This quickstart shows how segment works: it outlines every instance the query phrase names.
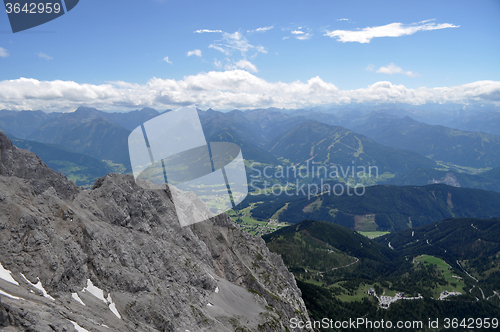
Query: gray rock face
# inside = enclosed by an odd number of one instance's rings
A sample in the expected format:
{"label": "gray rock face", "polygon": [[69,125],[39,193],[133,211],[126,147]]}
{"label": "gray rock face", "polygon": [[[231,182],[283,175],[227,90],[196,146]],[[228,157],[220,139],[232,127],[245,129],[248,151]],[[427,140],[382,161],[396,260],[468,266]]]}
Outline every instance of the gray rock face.
{"label": "gray rock face", "polygon": [[37,155],[28,151],[20,149],[14,146],[9,138],[0,132],[0,176],[12,176],[27,180],[36,194],[40,194],[50,187],[54,188],[58,194],[69,199],[73,199],[80,190],[74,183],[68,181],[63,174],[55,172],[43,163]]}
{"label": "gray rock face", "polygon": [[[263,241],[240,230],[226,214],[186,227],[180,227],[169,194],[162,190],[144,190],[137,186],[132,176],[111,174],[99,179],[91,190],[80,190],[62,176],[50,170],[32,153],[14,148],[0,133],[0,264],[0,272],[0,313],[0,331],[75,331],[77,327],[92,331],[286,331],[291,318],[310,319],[292,274],[285,267],[280,257],[270,252]],[[6,280],[7,269],[19,286]]]}

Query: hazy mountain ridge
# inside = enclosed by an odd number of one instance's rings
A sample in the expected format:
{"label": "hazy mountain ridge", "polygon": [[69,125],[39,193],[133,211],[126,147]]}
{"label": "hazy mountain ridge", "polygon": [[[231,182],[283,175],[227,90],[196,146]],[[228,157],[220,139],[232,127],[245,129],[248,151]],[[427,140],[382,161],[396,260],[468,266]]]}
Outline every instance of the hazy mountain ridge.
{"label": "hazy mountain ridge", "polygon": [[245,117],[253,124],[255,129],[260,131],[266,142],[268,142],[278,136],[303,122],[308,119],[301,117],[297,117],[286,114],[274,109],[267,110],[261,109],[257,109],[244,112]]}
{"label": "hazy mountain ridge", "polygon": [[205,112],[199,111],[200,119],[203,125],[205,134],[208,137],[220,132],[222,130],[230,128],[239,135],[249,140],[259,147],[263,147],[272,139],[284,132],[289,130],[307,119],[300,117],[296,117],[274,110],[257,109],[244,111],[235,110],[225,113],[214,111],[210,109]]}
{"label": "hazy mountain ridge", "polygon": [[98,112],[90,112],[82,110],[78,110],[73,113],[65,113],[38,128],[29,135],[26,139],[40,142],[60,145],[70,149],[75,152],[84,154],[95,158],[99,160],[112,160],[113,162],[123,164],[127,169],[131,169],[130,164],[130,159],[128,153],[128,135],[131,132],[100,116]]}
{"label": "hazy mountain ridge", "polygon": [[[411,186],[402,187],[383,185],[368,187],[363,195],[356,195],[353,190],[349,196],[346,192],[341,196],[325,193],[309,199],[307,197],[290,201],[286,208],[279,215],[278,220],[296,223],[306,219],[321,220],[338,224],[353,229],[367,231],[395,231],[407,228],[420,226],[453,217],[491,218],[500,217],[500,193],[466,188],[458,188],[440,184],[419,187]],[[274,206],[276,210],[284,206],[279,204]]]}
{"label": "hazy mountain ridge", "polygon": [[23,139],[27,138],[32,132],[45,123],[50,119],[56,117],[58,113],[46,113],[42,111],[18,111],[0,110],[0,129],[4,131],[8,132],[18,138]]}
{"label": "hazy mountain ridge", "polygon": [[387,184],[402,186],[414,185],[421,186],[436,183],[441,183],[452,186],[479,189],[500,192],[500,168],[496,168],[489,171],[473,175],[450,170],[446,171],[433,169],[415,168],[405,173],[398,175],[394,178],[388,181]]}
{"label": "hazy mountain ridge", "polygon": [[231,131],[239,136],[251,141],[258,146],[262,145],[262,139],[257,131],[253,128],[251,123],[246,119],[241,111],[234,111],[227,113],[216,112],[210,109],[205,112],[199,110],[198,112],[203,128],[204,133],[207,138],[212,137],[227,130]]}
{"label": "hazy mountain ridge", "polygon": [[[130,131],[150,119],[160,114],[157,110],[147,108],[126,113],[109,113],[86,107],[80,107],[72,113],[45,113],[41,111],[27,111],[17,112],[4,110],[0,112],[0,128],[18,138],[30,140],[37,142],[58,145],[66,149],[98,159],[99,161],[108,160],[124,166],[126,170],[130,170],[130,161],[128,153],[127,141]],[[84,166],[78,159],[70,160],[78,166]]]}
{"label": "hazy mountain ridge", "polygon": [[376,166],[380,175],[385,172],[400,173],[416,167],[431,167],[435,166],[434,162],[413,152],[400,150],[387,147],[374,142],[366,137],[339,126],[332,126],[315,121],[309,120],[300,124],[294,128],[282,134],[270,142],[267,146],[270,152],[296,163],[303,164],[307,161],[328,165],[333,164],[340,165],[346,168],[354,166],[364,166],[368,172],[368,166]]}
{"label": "hazy mountain ridge", "polygon": [[68,179],[74,182],[79,186],[91,185],[99,178],[113,171],[112,168],[105,163],[89,156],[72,152],[59,146],[32,141],[16,139],[12,139],[13,144],[19,148],[30,151],[38,155],[42,160],[46,164],[52,169],[66,175]]}
{"label": "hazy mountain ridge", "polygon": [[232,128],[220,128],[211,136],[207,137],[207,142],[229,142],[237,144],[241,148],[242,154],[245,160],[251,161],[255,161],[260,163],[267,164],[277,165],[281,164],[277,157],[263,149],[254,144],[249,140],[245,138],[234,132]]}
{"label": "hazy mountain ridge", "polygon": [[496,135],[500,135],[500,112],[495,112],[485,112],[479,115],[466,115],[452,120],[449,124],[451,127],[469,131],[479,131],[490,134]]}
{"label": "hazy mountain ridge", "polygon": [[156,110],[151,108],[142,108],[144,109],[129,112],[125,113],[116,113],[101,112],[102,116],[130,131],[134,130],[135,128],[139,126],[143,123],[159,115],[161,113]]}
{"label": "hazy mountain ridge", "polygon": [[[294,131],[313,120],[333,126],[342,126],[351,130],[352,134],[344,139],[344,148],[336,151],[337,163],[346,168],[363,157],[362,165],[374,165],[383,171],[387,170],[391,173],[409,173],[401,182],[386,182],[387,178],[380,179],[379,183],[421,185],[426,183],[441,182],[452,184],[445,176],[424,178],[428,173],[415,174],[413,168],[436,168],[436,164],[421,155],[411,151],[392,150],[387,146],[376,146],[361,139],[363,132],[381,136],[384,144],[416,150],[436,160],[442,160],[459,165],[471,165],[479,167],[493,166],[499,161],[498,137],[481,133],[469,133],[435,125],[431,126],[402,116],[412,116],[421,119],[423,114],[432,114],[416,109],[382,105],[378,107],[350,107],[331,110],[295,110],[257,109],[242,111],[236,110],[226,113],[210,110],[198,112],[208,141],[232,141],[241,146],[245,159],[276,166],[284,163],[279,158],[293,157],[295,162],[303,162],[309,158],[327,160],[328,153],[321,150],[321,146],[303,146],[295,151],[285,149],[304,138],[313,138],[311,133]],[[0,128],[19,138],[28,136],[33,140],[59,145],[101,160],[110,160],[130,171],[127,142],[128,131],[159,114],[155,109],[146,109],[124,113],[106,113],[96,109],[81,107],[76,112],[63,114],[57,113],[0,111]],[[467,178],[456,174],[460,186],[493,190],[497,187],[495,179]],[[452,119],[469,114],[464,111],[453,110],[445,114]],[[454,170],[472,172],[476,170],[451,166],[450,171]],[[280,148],[270,146],[270,141],[275,142],[283,137]],[[393,121],[400,132],[406,130],[402,135],[393,133]],[[330,127],[324,127],[324,132],[330,132],[335,136]],[[23,135],[18,137],[10,129]],[[31,117],[36,117],[33,121],[25,121]],[[340,133],[346,130],[336,127]],[[359,150],[361,141],[363,151]],[[27,128],[21,128],[24,122]],[[367,143],[370,149],[364,148]]]}
{"label": "hazy mountain ridge", "polygon": [[45,191],[51,187],[59,194],[70,199],[74,198],[80,190],[74,183],[68,181],[63,174],[55,172],[44,164],[39,157],[32,153],[15,147],[10,139],[0,132],[0,176],[7,177],[14,177],[25,180],[26,184],[31,185],[31,190],[37,195]]}
{"label": "hazy mountain ridge", "polygon": [[416,121],[409,117],[399,118],[393,116],[389,117],[382,113],[374,113],[369,116],[364,124],[356,126],[353,130],[365,135],[379,143],[395,148],[413,151],[437,161],[441,161],[458,165],[480,168],[500,166],[500,136],[477,132],[468,132],[437,125],[430,125]]}

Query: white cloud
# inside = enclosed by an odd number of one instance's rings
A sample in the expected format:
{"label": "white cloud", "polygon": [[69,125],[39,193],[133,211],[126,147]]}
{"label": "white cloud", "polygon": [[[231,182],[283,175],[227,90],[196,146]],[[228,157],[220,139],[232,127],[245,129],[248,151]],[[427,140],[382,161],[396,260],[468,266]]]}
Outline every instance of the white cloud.
{"label": "white cloud", "polygon": [[[430,88],[424,87],[412,89],[385,81],[378,82],[365,88],[353,90],[341,90],[332,83],[323,81],[320,77],[314,77],[305,82],[297,81],[287,83],[283,82],[270,82],[258,77],[246,70],[237,69],[228,71],[214,71],[185,77],[181,80],[152,78],[145,84],[138,84],[123,82],[112,82],[100,85],[82,84],[70,81],[41,81],[25,78],[0,81],[0,109],[41,109],[46,111],[63,110],[73,110],[82,105],[105,110],[114,110],[135,109],[147,106],[161,109],[172,108],[182,105],[195,104],[199,107],[219,109],[272,107],[283,108],[300,108],[331,104],[356,103],[407,103],[416,105],[428,103],[462,103],[479,102],[500,105],[500,81],[480,81],[459,86]],[[238,65],[251,67],[242,60]]]}
{"label": "white cloud", "polygon": [[[228,57],[227,61],[228,63],[223,67],[227,70],[242,68],[254,72],[258,71],[254,65],[250,66],[245,62],[247,58],[253,59],[260,53],[267,54],[268,50],[264,46],[260,45],[254,46],[248,40],[241,32],[237,31],[238,32],[231,33],[223,32],[222,39],[215,41],[211,44],[208,47],[216,50],[224,54]],[[221,63],[219,62],[214,63],[217,68],[221,68]],[[256,29],[259,30],[271,28],[271,27],[270,27]],[[240,65],[245,63],[245,66]]]}
{"label": "white cloud", "polygon": [[341,42],[350,42],[369,43],[373,38],[382,37],[397,37],[414,34],[419,31],[428,31],[449,28],[458,28],[459,26],[448,23],[435,24],[432,19],[408,25],[405,25],[401,23],[391,23],[383,26],[369,27],[359,30],[341,30],[327,31],[324,35],[336,39]]}
{"label": "white cloud", "polygon": [[53,60],[53,57],[50,56],[42,52],[35,54],[40,58],[47,60]]}
{"label": "white cloud", "polygon": [[195,33],[222,33],[222,30],[214,30],[204,29],[200,29],[202,30],[197,30],[193,32]]}
{"label": "white cloud", "polygon": [[259,32],[265,32],[270,30],[274,28],[274,26],[270,26],[266,27],[260,27],[254,30],[247,30],[248,33]]}
{"label": "white cloud", "polygon": [[8,51],[4,48],[0,47],[0,57],[5,58],[9,56],[9,55]]}
{"label": "white cloud", "polygon": [[296,39],[301,40],[306,40],[311,38],[312,36],[312,34],[308,33],[304,33],[306,34],[296,36]]}
{"label": "white cloud", "polygon": [[230,53],[230,51],[220,46],[213,44],[212,44],[208,46],[210,47],[208,48],[212,48],[217,50],[227,55],[231,54]]}
{"label": "white cloud", "polygon": [[254,48],[242,34],[238,32],[236,32],[231,34],[229,33],[224,33],[223,35],[223,39],[227,41],[228,45],[227,46],[233,49],[240,51],[243,56],[248,50]]}
{"label": "white cloud", "polygon": [[339,18],[341,19],[337,19],[337,21],[348,21],[351,19],[343,18]]}
{"label": "white cloud", "polygon": [[233,51],[239,51],[243,57],[248,51],[255,48],[255,46],[251,45],[248,41],[240,32],[228,33],[223,32],[223,42],[219,41],[218,43],[212,43],[209,47],[217,50],[229,56]]}
{"label": "white cloud", "polygon": [[267,54],[268,51],[262,46],[260,46],[260,45],[256,47],[257,52],[258,52],[262,53]]}
{"label": "white cloud", "polygon": [[196,50],[188,51],[187,55],[188,57],[194,55],[198,57],[201,57],[202,55],[202,51],[198,49],[194,49]]}
{"label": "white cloud", "polygon": [[411,71],[405,71],[401,68],[392,63],[384,67],[381,67],[375,72],[379,73],[388,74],[390,75],[395,74],[402,74],[407,76],[412,77],[418,76],[418,74]]}
{"label": "white cloud", "polygon": [[285,40],[291,38],[287,36],[286,36],[281,39]]}
{"label": "white cloud", "polygon": [[252,72],[256,72],[258,71],[256,66],[249,61],[245,59],[243,59],[233,64],[229,64],[225,66],[225,69],[228,70],[232,70],[240,68]]}
{"label": "white cloud", "polygon": [[[291,33],[296,39],[301,40],[306,40],[311,38],[312,36],[313,35],[309,32],[306,32],[302,31],[302,27],[299,27],[298,30],[292,30]],[[305,28],[309,31],[311,30],[309,29]]]}
{"label": "white cloud", "polygon": [[163,60],[168,63],[171,64],[173,63],[170,61],[168,56],[166,56]]}

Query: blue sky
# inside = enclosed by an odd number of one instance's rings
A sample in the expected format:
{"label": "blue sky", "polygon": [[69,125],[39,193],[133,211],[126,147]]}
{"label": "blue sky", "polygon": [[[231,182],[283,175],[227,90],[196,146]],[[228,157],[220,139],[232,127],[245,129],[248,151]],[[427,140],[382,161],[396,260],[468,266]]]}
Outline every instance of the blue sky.
{"label": "blue sky", "polygon": [[147,106],[163,108],[194,103],[200,106],[222,109],[265,107],[282,107],[291,108],[343,103],[384,102],[407,102],[413,104],[432,102],[468,103],[474,102],[499,104],[500,98],[500,0],[464,1],[223,1],[124,0],[120,1],[82,0],[72,11],[55,20],[23,32],[12,34],[6,13],[0,14],[0,108],[19,109],[69,110],[83,104],[104,109],[132,109]]}

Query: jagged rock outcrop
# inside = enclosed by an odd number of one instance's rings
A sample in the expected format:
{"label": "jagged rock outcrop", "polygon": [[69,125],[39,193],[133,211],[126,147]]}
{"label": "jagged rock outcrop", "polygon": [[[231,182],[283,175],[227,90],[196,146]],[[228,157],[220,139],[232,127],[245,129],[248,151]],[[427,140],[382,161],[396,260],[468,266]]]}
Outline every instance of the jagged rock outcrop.
{"label": "jagged rock outcrop", "polygon": [[99,179],[91,190],[81,190],[47,167],[34,154],[15,148],[0,132],[0,319],[0,330],[5,331],[74,331],[78,328],[96,331],[288,331],[291,317],[309,318],[292,274],[286,269],[280,257],[270,252],[263,241],[240,230],[226,214],[186,227],[179,226],[173,205],[166,191],[141,189],[130,175],[111,174]]}
{"label": "jagged rock outcrop", "polygon": [[74,183],[67,181],[66,177],[61,173],[57,173],[45,165],[37,155],[28,151],[16,148],[7,136],[0,132],[0,176],[11,176],[27,180],[36,194],[40,194],[50,187],[53,187],[59,195],[68,199],[73,199],[80,190]]}

